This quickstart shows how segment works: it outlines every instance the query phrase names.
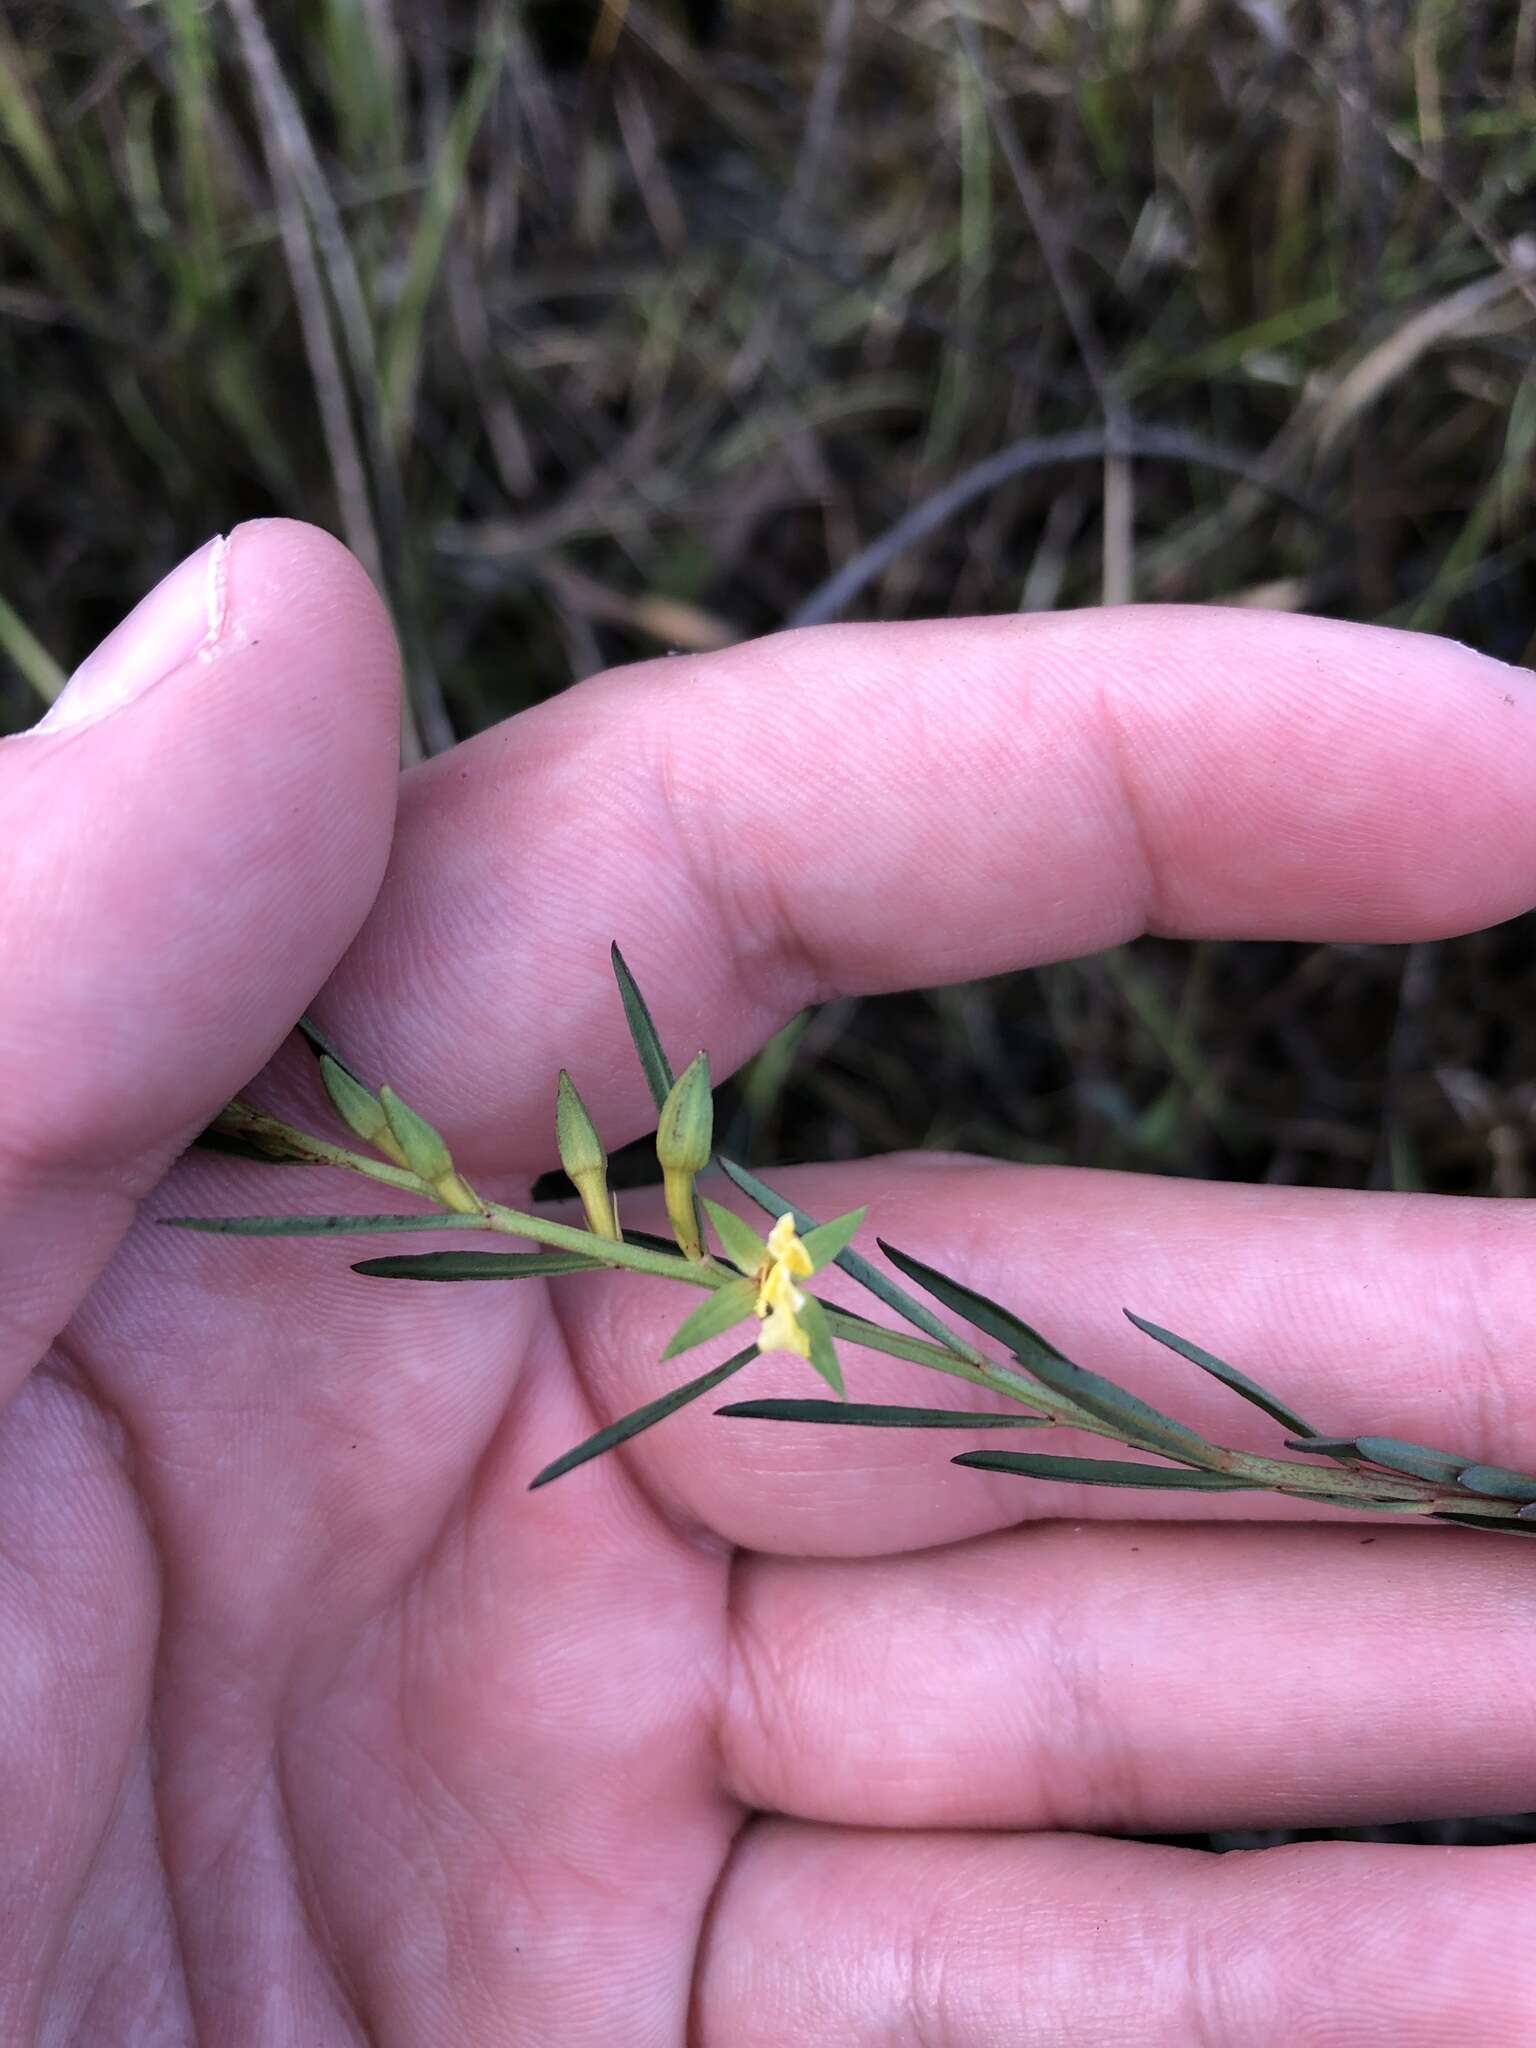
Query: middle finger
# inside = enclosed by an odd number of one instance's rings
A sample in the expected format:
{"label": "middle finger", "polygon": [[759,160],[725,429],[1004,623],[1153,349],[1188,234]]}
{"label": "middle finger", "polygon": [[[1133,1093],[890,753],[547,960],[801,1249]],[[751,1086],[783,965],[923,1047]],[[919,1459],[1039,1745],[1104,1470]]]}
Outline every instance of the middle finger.
{"label": "middle finger", "polygon": [[1051,1522],[908,1557],[861,1560],[742,1559],[733,1590],[733,1664],[720,1728],[728,1787],[748,1808],[863,1827],[972,1827],[1147,1831],[1358,1824],[1536,1807],[1536,1654],[1530,1557],[1520,1544],[1463,1532]]}

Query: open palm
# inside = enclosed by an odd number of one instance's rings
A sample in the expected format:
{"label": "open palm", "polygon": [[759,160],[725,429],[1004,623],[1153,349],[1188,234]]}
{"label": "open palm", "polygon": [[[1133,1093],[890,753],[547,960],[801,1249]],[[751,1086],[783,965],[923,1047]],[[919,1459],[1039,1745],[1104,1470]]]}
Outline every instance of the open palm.
{"label": "open palm", "polygon": [[[419,769],[394,788],[395,653],[377,601],[348,557],[312,529],[270,523],[192,561],[87,666],[65,722],[0,746],[0,1394],[0,2040],[116,2044],[438,2042],[746,2048],[865,2044],[1443,2043],[1475,2008],[1482,2039],[1517,2039],[1536,2019],[1525,1849],[1439,1851],[1330,1843],[1217,1859],[1114,1834],[1505,1810],[1536,1799],[1528,1549],[1487,1537],[1379,1528],[1248,1497],[1178,1510],[960,1471],[920,1435],[780,1429],[689,1412],[536,1495],[526,1482],[554,1454],[679,1377],[658,1355],[687,1302],[659,1283],[607,1277],[454,1289],[377,1283],[352,1274],[345,1241],[235,1241],[157,1229],[160,1215],[361,1204],[354,1184],[177,1152],[313,1007],[358,1065],[430,1114],[477,1185],[517,1200],[551,1159],[553,1078],[565,1063],[612,1141],[649,1120],[603,961],[616,936],[641,972],[674,1055],[706,1045],[726,1072],[808,999],[980,974],[1162,932],[1398,940],[1491,923],[1536,899],[1536,702],[1528,679],[1446,643],[1308,621],[1186,610],[821,631],[600,679]],[[1339,1428],[1382,1427],[1500,1458],[1531,1454],[1532,1224],[1524,1206],[1194,1186],[916,1158],[785,1177],[819,1215],[869,1201],[882,1232],[1016,1302],[1055,1338],[1228,1441],[1261,1443],[1243,1409],[1119,1323],[1122,1299],[1213,1344]],[[860,1398],[924,1399],[918,1368],[855,1351],[844,1362]],[[288,1050],[250,1092],[314,1122],[312,1072]],[[741,1391],[816,1391],[796,1359],[751,1366]]]}

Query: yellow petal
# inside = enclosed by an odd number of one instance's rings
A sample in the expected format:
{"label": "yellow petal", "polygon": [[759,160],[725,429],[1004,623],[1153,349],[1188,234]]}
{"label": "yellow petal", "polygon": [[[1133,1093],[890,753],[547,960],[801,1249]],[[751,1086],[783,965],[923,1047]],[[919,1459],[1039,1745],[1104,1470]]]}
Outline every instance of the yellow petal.
{"label": "yellow petal", "polygon": [[787,1267],[782,1263],[776,1263],[769,1268],[759,1289],[758,1302],[761,1309],[784,1309],[794,1316],[804,1304],[804,1296],[794,1284]]}
{"label": "yellow petal", "polygon": [[759,1352],[786,1350],[808,1359],[810,1355],[810,1338],[788,1306],[777,1306],[764,1322],[757,1341]]}
{"label": "yellow petal", "polygon": [[784,1213],[773,1226],[768,1239],[768,1249],[771,1260],[786,1266],[791,1273],[800,1276],[809,1276],[815,1270],[810,1257],[796,1230],[793,1213]]}

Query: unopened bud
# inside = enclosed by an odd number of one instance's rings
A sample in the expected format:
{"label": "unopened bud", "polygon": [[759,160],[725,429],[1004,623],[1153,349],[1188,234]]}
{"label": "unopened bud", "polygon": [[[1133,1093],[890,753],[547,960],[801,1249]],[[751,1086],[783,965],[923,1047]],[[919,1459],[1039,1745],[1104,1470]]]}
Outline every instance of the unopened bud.
{"label": "unopened bud", "polygon": [[702,1051],[676,1081],[661,1110],[657,1135],[657,1153],[663,1172],[666,1207],[679,1245],[688,1257],[701,1260],[705,1255],[694,1198],[694,1178],[709,1164],[713,1135],[713,1111],[708,1056]]}
{"label": "unopened bud", "polygon": [[349,1072],[327,1054],[319,1062],[322,1081],[333,1107],[352,1133],[399,1165],[407,1165],[406,1157],[390,1126],[383,1104]]}
{"label": "unopened bud", "polygon": [[379,1097],[390,1131],[399,1146],[405,1165],[430,1187],[444,1207],[458,1214],[479,1213],[482,1204],[458,1173],[441,1133],[386,1085],[380,1089]]}
{"label": "unopened bud", "polygon": [[605,1152],[590,1116],[566,1070],[560,1070],[557,1100],[557,1143],[563,1167],[581,1198],[589,1229],[597,1235],[617,1242],[620,1234],[607,1183],[607,1164]]}

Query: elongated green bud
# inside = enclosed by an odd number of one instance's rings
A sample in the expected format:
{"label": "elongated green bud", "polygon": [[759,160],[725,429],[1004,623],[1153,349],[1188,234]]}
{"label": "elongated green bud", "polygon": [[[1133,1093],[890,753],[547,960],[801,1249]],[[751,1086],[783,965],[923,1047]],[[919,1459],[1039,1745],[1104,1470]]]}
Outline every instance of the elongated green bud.
{"label": "elongated green bud", "polygon": [[390,1127],[383,1104],[365,1087],[328,1055],[322,1055],[319,1063],[322,1081],[331,1102],[341,1119],[354,1134],[400,1166],[408,1165],[404,1152]]}
{"label": "elongated green bud", "polygon": [[557,1143],[563,1167],[579,1193],[589,1229],[597,1235],[617,1242],[620,1234],[608,1188],[606,1155],[591,1118],[567,1072],[560,1070],[557,1100]]}
{"label": "elongated green bud", "polygon": [[430,1187],[444,1207],[458,1214],[480,1213],[479,1200],[457,1172],[444,1138],[429,1122],[407,1104],[388,1086],[380,1088],[379,1097],[391,1133],[399,1146],[406,1166]]}
{"label": "elongated green bud", "polygon": [[702,1051],[678,1078],[662,1106],[657,1133],[657,1154],[662,1167],[666,1205],[679,1246],[689,1258],[702,1260],[705,1256],[694,1198],[694,1177],[707,1166],[712,1148],[713,1112],[708,1056]]}

